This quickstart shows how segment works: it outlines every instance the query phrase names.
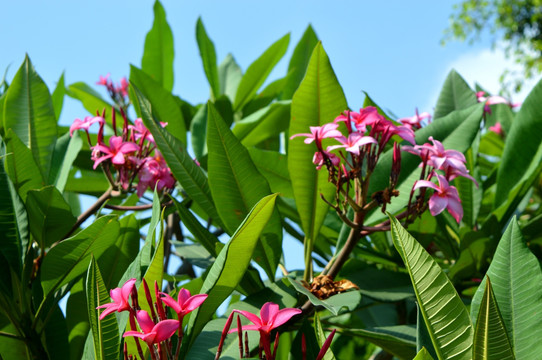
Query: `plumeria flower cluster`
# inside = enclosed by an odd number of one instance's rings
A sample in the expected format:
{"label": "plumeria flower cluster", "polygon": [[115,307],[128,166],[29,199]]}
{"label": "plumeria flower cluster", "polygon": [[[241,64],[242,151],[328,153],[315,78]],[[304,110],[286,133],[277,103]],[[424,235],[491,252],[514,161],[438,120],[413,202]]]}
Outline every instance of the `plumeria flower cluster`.
{"label": "plumeria flower cluster", "polygon": [[110,78],[109,72],[106,76],[100,76],[99,81],[95,84],[105,86],[111,98],[119,108],[126,110],[130,102],[129,101],[128,93],[129,83],[125,77],[121,78],[120,83],[114,84]]}
{"label": "plumeria flower cluster", "polygon": [[[271,346],[272,336],[272,331],[283,325],[293,317],[302,313],[301,309],[293,308],[279,309],[279,305],[271,302],[266,302],[260,310],[260,316],[247,311],[234,309],[229,316],[225,325],[215,358],[215,360],[219,359],[221,354],[226,336],[230,333],[237,333],[239,338],[239,346],[240,358],[250,358],[250,350],[248,342],[248,337],[246,333],[243,342],[243,330],[250,330],[259,331],[260,335],[259,350],[259,359],[274,360],[276,357],[279,341],[279,334],[277,330],[272,350]],[[330,347],[335,331],[333,331],[325,342],[317,357],[317,360],[322,359],[324,355]],[[242,325],[239,315],[242,315],[252,323],[251,325]],[[238,314],[237,319],[237,328],[230,329],[235,314]],[[306,346],[301,351],[305,354]]]}
{"label": "plumeria flower cluster", "polygon": [[[459,224],[463,216],[463,211],[457,189],[448,183],[453,179],[460,176],[470,179],[478,186],[477,182],[469,173],[466,167],[466,160],[464,156],[461,152],[454,150],[446,150],[441,142],[432,137],[428,137],[432,144],[416,145],[414,147],[406,146],[404,150],[419,156],[422,160],[421,166],[422,170],[421,179],[414,184],[413,190],[424,188],[430,188],[435,191],[429,200],[429,210],[433,216],[441,213],[444,209],[448,209],[450,213],[456,220]],[[438,185],[430,181],[433,177],[437,177]]]}
{"label": "plumeria flower cluster", "polygon": [[[141,360],[146,359],[140,340],[146,343],[152,360],[165,359],[171,359],[173,355],[173,345],[172,336],[177,333],[177,344],[174,358],[178,360],[183,334],[183,320],[185,316],[200,306],[207,298],[206,294],[191,295],[187,289],[179,289],[177,301],[168,294],[159,291],[157,283],[154,284],[154,290],[155,300],[153,301],[149,287],[144,279],[143,282],[145,294],[151,313],[140,309],[138,302],[138,294],[135,284],[137,279],[129,279],[121,288],[111,289],[110,295],[113,302],[99,306],[96,309],[105,309],[98,318],[102,320],[111,313],[129,311],[129,321],[131,330],[125,332],[122,337],[134,337],[139,355],[128,354],[126,343],[124,345],[124,360],[137,359],[138,355]],[[177,319],[168,319],[165,304],[177,314]]]}
{"label": "plumeria flower cluster", "polygon": [[[150,132],[143,124],[141,119],[136,119],[133,125],[129,123],[125,112],[121,109],[123,121],[122,131],[119,133],[116,122],[116,111],[112,109],[112,126],[114,133],[107,142],[104,138],[105,116],[105,111],[101,114],[93,117],[89,116],[81,120],[76,118],[70,129],[70,136],[77,130],[84,130],[87,136],[88,143],[92,150],[93,169],[101,166],[114,189],[126,192],[136,190],[140,198],[147,189],[161,191],[174,189],[176,181],[160,152],[156,149],[156,145]],[[97,136],[97,143],[93,145],[88,129],[94,124],[98,124],[99,128]],[[162,122],[162,127],[168,124]],[[133,185],[137,180],[137,186]]]}
{"label": "plumeria flower cluster", "polygon": [[421,129],[423,127],[423,123],[426,118],[426,122],[430,124],[432,117],[429,113],[425,112],[419,113],[417,108],[416,111],[415,115],[411,117],[407,117],[398,119],[398,122],[402,123],[405,127],[412,129],[414,131]]}
{"label": "plumeria flower cluster", "polygon": [[513,103],[509,100],[501,96],[496,95],[488,96],[485,91],[479,91],[475,94],[479,103],[484,103],[484,113],[490,114],[492,113],[490,105],[499,104],[506,104],[511,108],[515,108],[521,106],[521,103]]}

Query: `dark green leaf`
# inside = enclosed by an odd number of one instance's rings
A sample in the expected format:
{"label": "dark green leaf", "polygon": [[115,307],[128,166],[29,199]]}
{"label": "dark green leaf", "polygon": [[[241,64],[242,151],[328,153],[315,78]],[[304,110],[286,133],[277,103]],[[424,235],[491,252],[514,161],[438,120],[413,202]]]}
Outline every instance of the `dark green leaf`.
{"label": "dark green leaf", "polygon": [[161,3],[157,0],[154,5],[154,20],[152,28],[147,34],[145,40],[144,51],[141,64],[141,69],[164,87],[168,91],[172,91],[174,79],[173,66],[174,54],[173,35],[171,29],[166,20],[166,13]]}
{"label": "dark green leaf", "polygon": [[274,103],[269,106],[259,110],[236,123],[232,131],[245,147],[249,147],[254,146],[269,138],[273,137],[288,129],[290,118],[290,101],[280,101]]}
{"label": "dark green leaf", "polygon": [[465,81],[455,70],[451,70],[446,79],[438,99],[434,114],[434,118],[437,119],[445,116],[456,110],[459,110],[467,108],[477,103],[476,95],[474,92]]}
{"label": "dark green leaf", "polygon": [[196,28],[196,37],[199,49],[201,59],[202,59],[204,69],[206,76],[211,88],[212,97],[217,98],[220,94],[221,96],[219,79],[216,61],[216,54],[214,45],[212,41],[208,36],[200,16],[197,21]]}
{"label": "dark green leaf", "polygon": [[400,325],[399,326],[383,327],[364,329],[356,329],[348,330],[348,333],[364,338],[377,345],[386,351],[402,359],[410,359],[414,356],[416,351],[415,344],[415,330],[412,326]]}
{"label": "dark green leaf", "polygon": [[82,309],[87,309],[86,295],[84,289],[85,278],[82,278],[74,284],[70,291],[70,295],[66,304],[66,322],[69,334],[70,352],[70,358],[73,360],[81,360],[84,348],[84,347],[90,328],[87,311],[82,311]]}

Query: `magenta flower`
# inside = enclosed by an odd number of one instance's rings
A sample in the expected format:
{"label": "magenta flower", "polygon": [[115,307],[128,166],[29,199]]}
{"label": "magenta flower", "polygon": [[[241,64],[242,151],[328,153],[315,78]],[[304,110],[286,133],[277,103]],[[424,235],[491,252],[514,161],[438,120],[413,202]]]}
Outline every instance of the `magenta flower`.
{"label": "magenta flower", "polygon": [[109,79],[110,75],[110,73],[108,73],[105,77],[100,75],[99,77],[99,81],[95,83],[98,85],[102,85],[107,86],[109,84],[111,80]]}
{"label": "magenta flower", "polygon": [[503,132],[502,126],[500,122],[498,122],[494,125],[489,127],[489,131],[491,131],[500,136],[503,136],[504,134],[504,130]]}
{"label": "magenta flower", "polygon": [[171,337],[177,330],[179,326],[179,321],[170,319],[159,321],[156,325],[149,315],[146,310],[139,310],[136,315],[139,326],[142,332],[134,331],[126,331],[122,337],[132,336],[140,338],[147,343],[150,348],[154,344],[159,343]]}
{"label": "magenta flower", "polygon": [[421,122],[425,119],[426,119],[430,122],[432,117],[429,113],[425,112],[418,114],[418,113],[417,109],[415,116],[398,119],[399,123],[400,122],[406,127],[413,130],[418,129],[420,129],[422,126]]}
{"label": "magenta flower", "polygon": [[450,186],[448,182],[444,176],[436,174],[439,184],[438,186],[430,181],[426,180],[418,180],[414,185],[414,190],[424,187],[428,187],[434,189],[435,191],[429,200],[429,209],[432,215],[435,216],[441,213],[444,209],[448,209],[449,213],[453,216],[455,220],[459,223],[463,216],[463,211],[460,198],[457,190],[454,186]]}
{"label": "magenta flower", "polygon": [[[108,159],[111,159],[112,163],[118,165],[123,165],[125,162],[125,155],[135,152],[139,150],[139,146],[134,143],[130,142],[123,142],[122,137],[118,136],[112,136],[109,141],[110,146],[109,147],[102,144],[98,144],[93,148],[93,152],[95,155],[95,162],[93,168],[95,169],[102,162]],[[98,156],[99,152],[106,155]]]}
{"label": "magenta flower", "polygon": [[104,118],[99,116],[91,117],[93,116],[86,116],[83,121],[77,118],[76,118],[70,127],[70,136],[73,136],[73,132],[76,130],[83,129],[88,132],[90,126],[95,123],[97,122],[101,124],[105,122]]}
{"label": "magenta flower", "polygon": [[307,144],[311,144],[315,140],[317,145],[320,149],[321,140],[325,138],[334,138],[341,137],[342,133],[337,129],[339,124],[329,123],[322,126],[310,127],[311,134],[307,133],[295,134],[289,138],[292,139],[299,136],[303,136],[308,137],[303,141]]}
{"label": "magenta flower", "polygon": [[[267,302],[262,307],[260,311],[260,317],[247,311],[239,310],[232,310],[244,316],[254,324],[243,326],[243,330],[258,330],[261,334],[265,334],[269,335],[272,330],[284,324],[292,317],[301,313],[301,309],[291,308],[287,308],[280,310],[278,304]],[[230,332],[228,333],[237,332],[237,328],[228,331]]]}
{"label": "magenta flower", "polygon": [[456,150],[448,149],[450,150],[445,150],[444,147],[440,141],[436,140],[430,135],[429,139],[433,144],[432,146],[426,143],[420,147],[427,150],[428,150],[429,159],[428,163],[436,169],[442,170],[446,171],[449,167],[454,168],[458,170],[463,170],[465,167],[466,160],[463,154]]}
{"label": "magenta flower", "polygon": [[335,139],[343,145],[336,145],[330,146],[326,149],[328,152],[339,148],[345,148],[347,151],[359,156],[360,153],[359,148],[364,145],[372,143],[376,144],[377,142],[375,139],[369,136],[364,136],[358,132],[351,133],[346,139],[344,136],[342,136]]}
{"label": "magenta flower", "polygon": [[333,166],[338,166],[340,163],[340,158],[338,157],[334,154],[327,151],[316,151],[313,157],[313,164],[317,165],[316,169],[319,171],[324,164],[326,158],[330,160]]}
{"label": "magenta flower", "polygon": [[183,317],[200,306],[206,299],[208,295],[206,294],[200,294],[191,296],[190,291],[183,288],[179,292],[177,301],[169,295],[165,293],[160,293],[162,301],[176,312],[180,321],[182,321]]}
{"label": "magenta flower", "polygon": [[162,191],[164,188],[171,189],[175,186],[176,180],[172,175],[170,169],[161,155],[157,150],[157,155],[154,157],[148,157],[142,160],[143,164],[138,174],[139,180],[137,188],[137,194],[141,197],[147,188],[153,189],[156,187],[158,192]]}
{"label": "magenta flower", "polygon": [[116,311],[119,312],[125,311],[130,309],[130,305],[128,301],[129,297],[132,292],[136,279],[132,278],[127,281],[121,288],[115,288],[110,291],[110,296],[114,303],[105,304],[97,307],[97,309],[104,308],[106,309],[101,314],[99,318],[101,321],[107,315]]}

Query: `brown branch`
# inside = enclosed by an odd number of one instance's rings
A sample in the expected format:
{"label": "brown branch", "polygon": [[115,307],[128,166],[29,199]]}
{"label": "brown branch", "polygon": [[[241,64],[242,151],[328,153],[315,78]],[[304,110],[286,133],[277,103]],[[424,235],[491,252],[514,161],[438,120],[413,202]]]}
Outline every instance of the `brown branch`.
{"label": "brown branch", "polygon": [[63,238],[55,243],[52,247],[61,241],[71,236],[74,231],[79,228],[80,225],[103,206],[104,203],[112,197],[113,190],[110,186],[97,200],[97,201],[78,217],[77,221]]}

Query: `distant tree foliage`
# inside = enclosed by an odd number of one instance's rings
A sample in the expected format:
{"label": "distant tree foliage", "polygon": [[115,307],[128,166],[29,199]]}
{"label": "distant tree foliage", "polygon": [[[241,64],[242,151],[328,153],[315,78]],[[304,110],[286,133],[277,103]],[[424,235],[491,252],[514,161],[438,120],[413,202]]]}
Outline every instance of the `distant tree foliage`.
{"label": "distant tree foliage", "polygon": [[493,45],[503,42],[505,47],[506,55],[514,60],[523,67],[523,74],[514,73],[509,70],[505,70],[501,77],[503,88],[509,90],[520,91],[524,79],[533,77],[542,71],[542,0],[466,0],[454,5],[454,12],[450,17],[450,25],[445,31],[443,43],[450,40],[459,40],[473,42],[479,40],[483,32],[488,30],[494,36]]}

